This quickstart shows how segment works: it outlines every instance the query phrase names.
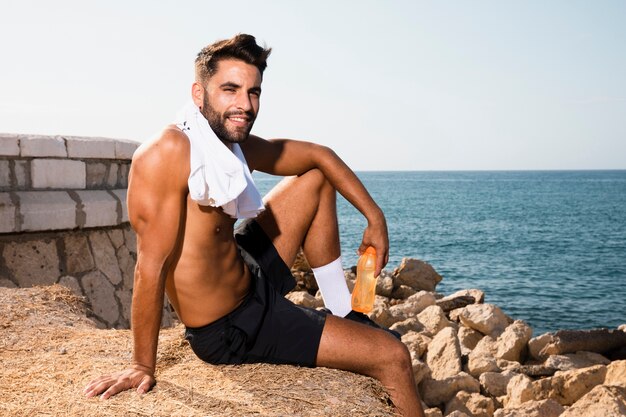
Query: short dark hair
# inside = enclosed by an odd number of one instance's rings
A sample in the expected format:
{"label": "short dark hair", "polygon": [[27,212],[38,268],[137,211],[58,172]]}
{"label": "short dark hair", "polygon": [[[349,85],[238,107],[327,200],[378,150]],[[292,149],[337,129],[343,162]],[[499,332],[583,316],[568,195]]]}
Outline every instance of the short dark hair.
{"label": "short dark hair", "polygon": [[195,61],[195,70],[196,80],[204,84],[217,70],[217,65],[221,59],[238,59],[257,67],[262,75],[267,65],[267,59],[271,52],[271,48],[264,48],[258,45],[254,36],[246,34],[238,34],[230,39],[222,40],[216,42],[205,47],[199,52]]}

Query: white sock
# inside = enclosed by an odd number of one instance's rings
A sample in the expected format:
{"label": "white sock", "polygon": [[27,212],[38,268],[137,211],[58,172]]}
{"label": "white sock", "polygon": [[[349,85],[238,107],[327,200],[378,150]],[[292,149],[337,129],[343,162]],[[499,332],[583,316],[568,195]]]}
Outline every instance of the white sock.
{"label": "white sock", "polygon": [[332,311],[333,315],[344,317],[352,310],[351,303],[351,296],[346,283],[344,273],[342,266],[341,257],[326,265],[318,267],[312,269],[326,307]]}

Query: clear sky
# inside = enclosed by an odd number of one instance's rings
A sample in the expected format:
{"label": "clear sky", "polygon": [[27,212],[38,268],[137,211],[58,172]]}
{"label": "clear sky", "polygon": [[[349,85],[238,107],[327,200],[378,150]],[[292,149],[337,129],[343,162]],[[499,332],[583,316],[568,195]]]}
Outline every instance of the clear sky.
{"label": "clear sky", "polygon": [[329,145],[356,170],[498,170],[521,169],[626,169],[626,1],[370,1],[210,1],[206,0],[172,1],[0,0],[0,132],[94,136],[146,141],[170,121],[189,96],[195,55],[205,44],[243,32],[255,35],[258,41],[274,48],[264,80],[261,110],[252,133],[268,138],[283,137],[303,139]]}

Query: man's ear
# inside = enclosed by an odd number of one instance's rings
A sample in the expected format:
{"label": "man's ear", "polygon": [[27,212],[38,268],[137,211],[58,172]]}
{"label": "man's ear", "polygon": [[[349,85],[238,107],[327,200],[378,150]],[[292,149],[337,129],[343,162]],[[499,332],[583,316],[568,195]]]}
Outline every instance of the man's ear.
{"label": "man's ear", "polygon": [[202,107],[204,100],[205,89],[204,88],[199,82],[194,82],[192,85],[192,99],[196,105],[200,108]]}

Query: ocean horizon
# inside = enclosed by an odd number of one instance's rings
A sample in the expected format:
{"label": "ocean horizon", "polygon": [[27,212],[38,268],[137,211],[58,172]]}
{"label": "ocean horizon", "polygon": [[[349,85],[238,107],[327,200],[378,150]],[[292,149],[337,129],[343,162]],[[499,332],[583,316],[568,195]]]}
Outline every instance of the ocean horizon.
{"label": "ocean horizon", "polygon": [[[562,329],[613,328],[626,322],[626,170],[618,169],[585,170],[361,171],[355,172],[385,213],[388,223],[390,243],[389,271],[398,266],[404,257],[420,259],[431,264],[443,278],[436,291],[448,295],[460,289],[477,288],[485,292],[485,302],[499,305],[511,318],[525,320],[537,335]],[[356,253],[366,222],[362,215],[340,196],[338,210],[344,269],[356,264]],[[261,193],[265,195],[281,178],[254,172],[254,179]]]}

